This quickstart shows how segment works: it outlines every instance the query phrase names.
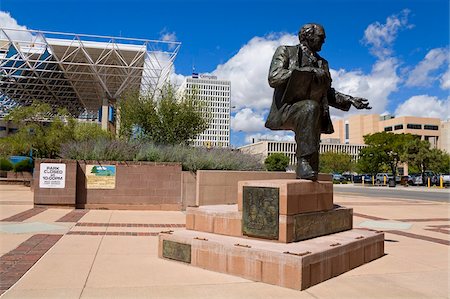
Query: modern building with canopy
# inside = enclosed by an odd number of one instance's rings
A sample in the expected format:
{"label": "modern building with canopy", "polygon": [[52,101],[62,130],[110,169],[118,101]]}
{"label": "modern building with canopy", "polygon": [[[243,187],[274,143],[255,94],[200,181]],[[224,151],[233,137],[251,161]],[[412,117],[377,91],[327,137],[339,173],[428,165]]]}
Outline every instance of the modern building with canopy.
{"label": "modern building with canopy", "polygon": [[20,105],[30,105],[34,100],[50,104],[54,108],[64,107],[75,117],[101,120],[102,128],[115,130],[114,109],[117,101],[125,91],[129,89],[151,92],[162,86],[168,77],[181,44],[177,42],[93,35],[0,28],[0,118],[3,118],[10,108]]}

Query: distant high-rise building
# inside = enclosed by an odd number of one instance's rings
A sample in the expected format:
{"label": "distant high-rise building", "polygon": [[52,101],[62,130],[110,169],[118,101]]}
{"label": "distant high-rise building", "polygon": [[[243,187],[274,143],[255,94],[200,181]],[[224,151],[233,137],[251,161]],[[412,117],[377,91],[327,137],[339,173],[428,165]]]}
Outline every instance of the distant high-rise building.
{"label": "distant high-rise building", "polygon": [[229,147],[230,143],[230,103],[231,83],[227,80],[220,80],[215,76],[199,74],[193,74],[191,78],[187,78],[180,87],[179,92],[188,95],[195,95],[197,99],[204,101],[206,110],[206,114],[210,119],[210,125],[204,132],[200,134],[193,141],[193,146],[218,147]]}

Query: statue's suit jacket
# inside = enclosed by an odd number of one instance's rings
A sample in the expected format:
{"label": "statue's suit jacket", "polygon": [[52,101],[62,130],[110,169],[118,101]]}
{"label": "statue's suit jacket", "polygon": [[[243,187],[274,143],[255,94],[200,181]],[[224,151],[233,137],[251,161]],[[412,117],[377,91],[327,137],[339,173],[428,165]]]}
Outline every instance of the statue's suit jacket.
{"label": "statue's suit jacket", "polygon": [[293,104],[283,103],[282,100],[287,84],[292,72],[295,68],[309,66],[316,67],[320,67],[329,75],[329,80],[321,88],[325,88],[324,93],[324,99],[320,100],[322,106],[321,121],[321,133],[330,134],[334,132],[333,126],[329,115],[328,105],[332,106],[341,110],[348,111],[351,105],[350,97],[335,91],[331,86],[331,77],[329,73],[328,62],[317,54],[314,54],[318,61],[313,64],[308,58],[299,45],[295,46],[279,46],[273,56],[268,77],[269,85],[274,88],[273,100],[269,114],[265,124],[266,127],[273,130],[279,130],[294,129],[286,126],[283,122],[283,115],[288,112],[290,108]]}

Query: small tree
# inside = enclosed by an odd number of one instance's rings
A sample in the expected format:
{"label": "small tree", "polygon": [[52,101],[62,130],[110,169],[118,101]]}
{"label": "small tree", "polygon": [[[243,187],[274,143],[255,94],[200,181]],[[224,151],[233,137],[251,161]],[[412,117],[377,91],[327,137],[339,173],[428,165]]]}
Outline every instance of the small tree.
{"label": "small tree", "polygon": [[34,102],[32,105],[18,107],[12,110],[5,118],[6,121],[11,121],[19,125],[18,132],[1,140],[0,145],[1,155],[7,156],[12,154],[21,155],[27,155],[32,151],[35,157],[53,158],[57,157],[62,143],[73,139],[73,134],[75,121],[64,108],[56,111],[47,104],[38,102]]}
{"label": "small tree", "polygon": [[374,175],[377,173],[382,172],[384,166],[383,161],[384,157],[382,152],[378,151],[375,147],[366,147],[361,149],[359,154],[359,158],[356,164],[356,169],[358,173],[365,173]]}
{"label": "small tree", "polygon": [[[397,134],[385,132],[380,132],[378,133],[370,134],[364,136],[364,142],[369,146],[365,148],[365,153],[369,153],[369,156],[365,156],[365,163],[369,159],[374,159],[374,161],[368,165],[377,165],[379,168],[383,164],[390,168],[394,178],[396,177],[398,164],[405,161],[404,154],[405,153],[409,143],[413,141],[417,137],[411,134]],[[370,153],[374,155],[371,158]]]}
{"label": "small tree", "polygon": [[450,155],[446,153],[441,150],[436,148],[432,148],[429,142],[425,140],[415,139],[408,142],[404,155],[404,159],[413,169],[417,169],[420,173],[424,174],[425,170],[430,170],[437,173],[445,173],[449,172]]}
{"label": "small tree", "polygon": [[282,153],[272,153],[274,154],[270,154],[265,160],[264,163],[268,171],[285,171],[287,167],[289,164],[289,157],[288,157]]}
{"label": "small tree", "polygon": [[75,141],[97,140],[100,139],[112,139],[113,135],[109,132],[102,129],[98,124],[94,123],[85,123],[81,122],[76,124],[74,128],[74,137]]}
{"label": "small tree", "polygon": [[159,91],[149,95],[142,95],[137,92],[128,92],[119,103],[121,128],[120,135],[127,138],[140,137],[154,142],[158,144],[187,144],[194,138],[208,127],[209,123],[208,117],[205,117],[205,106],[203,102],[199,100],[195,96],[189,96],[185,95],[180,98],[177,97],[173,86],[167,85]]}
{"label": "small tree", "polygon": [[338,173],[349,172],[354,169],[354,163],[350,154],[344,153],[326,152],[321,154],[320,155],[319,163],[319,168],[320,172],[327,173]]}

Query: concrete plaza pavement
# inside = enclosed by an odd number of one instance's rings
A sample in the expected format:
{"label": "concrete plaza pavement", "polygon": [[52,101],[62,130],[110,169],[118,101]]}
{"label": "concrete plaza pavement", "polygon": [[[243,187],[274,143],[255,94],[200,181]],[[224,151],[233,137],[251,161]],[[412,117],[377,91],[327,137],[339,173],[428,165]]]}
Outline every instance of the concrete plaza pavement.
{"label": "concrete plaza pavement", "polygon": [[1,298],[220,298],[433,298],[449,298],[449,254],[450,216],[448,203],[350,195],[342,193],[335,193],[335,203],[354,209],[354,227],[376,228],[385,231],[385,256],[343,274],[302,291],[297,291],[189,266],[181,263],[158,259],[157,254],[158,232],[169,229],[173,230],[184,229],[185,217],[184,212],[150,211],[89,210],[82,211],[65,208],[34,208],[30,188],[14,185],[0,185],[0,288]]}

